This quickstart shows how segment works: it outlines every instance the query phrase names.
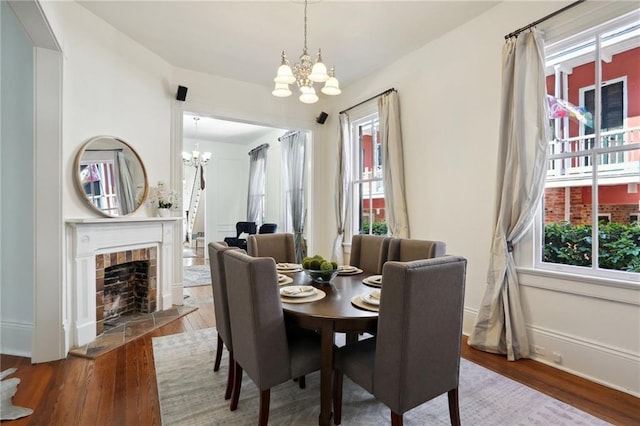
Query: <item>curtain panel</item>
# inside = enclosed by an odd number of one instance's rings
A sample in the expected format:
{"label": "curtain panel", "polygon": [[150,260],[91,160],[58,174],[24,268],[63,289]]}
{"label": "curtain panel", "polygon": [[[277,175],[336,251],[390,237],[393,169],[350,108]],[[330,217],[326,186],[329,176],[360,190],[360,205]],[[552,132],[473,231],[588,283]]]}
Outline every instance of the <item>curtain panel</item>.
{"label": "curtain panel", "polygon": [[387,225],[391,236],[403,238],[409,238],[410,233],[407,209],[406,205],[403,148],[400,117],[399,100],[397,92],[392,91],[379,97],[377,103],[378,108],[380,140],[383,159],[383,178]]}
{"label": "curtain panel", "polygon": [[352,174],[351,167],[351,156],[350,123],[348,113],[340,113],[339,118],[338,151],[335,201],[336,211],[337,234],[334,240],[333,249],[331,259],[341,265],[344,264],[344,251],[342,246],[344,241],[345,225],[351,200],[351,193],[352,185],[351,178]]}
{"label": "curtain panel", "polygon": [[281,137],[282,146],[283,176],[285,184],[285,232],[293,232],[294,236],[294,244],[297,262],[301,264],[306,252],[303,237],[304,228],[306,217],[306,210],[304,196],[306,153],[306,133],[298,131],[291,131]]}
{"label": "curtain panel", "polygon": [[514,246],[530,226],[543,195],[547,162],[547,144],[551,133],[548,122],[544,66],[544,46],[540,32],[534,28],[508,40],[503,49],[503,75],[497,175],[495,220],[493,237],[491,245],[487,284],[475,324],[468,340],[469,345],[488,352],[506,354],[509,361],[529,357],[529,345],[519,292],[519,284],[512,252]]}
{"label": "curtain panel", "polygon": [[268,144],[264,144],[254,149],[249,152],[250,159],[248,192],[247,203],[247,221],[251,222],[262,223],[264,214],[264,203],[266,183],[266,165]]}
{"label": "curtain panel", "polygon": [[137,207],[136,192],[131,171],[126,158],[123,152],[119,151],[115,153],[116,159],[115,163],[116,167],[118,202],[119,215],[126,215],[134,211]]}

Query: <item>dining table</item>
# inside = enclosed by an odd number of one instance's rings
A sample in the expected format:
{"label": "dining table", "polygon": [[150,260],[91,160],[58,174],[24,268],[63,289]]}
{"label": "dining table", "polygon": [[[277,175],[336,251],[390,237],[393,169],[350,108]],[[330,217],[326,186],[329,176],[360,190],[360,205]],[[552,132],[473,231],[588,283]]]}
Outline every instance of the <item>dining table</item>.
{"label": "dining table", "polygon": [[321,335],[320,405],[319,426],[329,426],[332,415],[332,401],[333,359],[335,339],[335,333],[347,333],[347,343],[362,333],[376,331],[378,319],[377,308],[365,309],[355,306],[352,302],[353,298],[369,293],[376,289],[364,284],[363,280],[372,274],[362,273],[351,275],[339,275],[332,279],[330,283],[317,283],[303,271],[288,274],[292,279],[291,285],[312,285],[326,294],[321,299],[305,303],[288,303],[283,301],[282,306],[285,317],[288,322],[303,328],[317,331]]}

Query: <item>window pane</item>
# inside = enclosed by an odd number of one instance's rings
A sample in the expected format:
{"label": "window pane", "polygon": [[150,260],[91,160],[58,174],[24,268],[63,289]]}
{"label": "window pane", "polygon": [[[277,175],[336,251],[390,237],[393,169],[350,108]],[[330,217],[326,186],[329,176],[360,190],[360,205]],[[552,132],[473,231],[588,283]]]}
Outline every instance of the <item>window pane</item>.
{"label": "window pane", "polygon": [[360,179],[365,180],[373,178],[375,174],[373,174],[375,166],[374,159],[374,150],[373,129],[370,121],[368,123],[359,127],[361,160],[360,165]]}
{"label": "window pane", "polygon": [[640,197],[638,190],[638,182],[640,158],[640,149],[615,154],[622,154],[618,163],[612,164],[610,154],[603,154],[599,156],[598,187],[598,262],[600,268],[631,272],[640,272],[640,227],[637,222],[632,221],[639,209]]}
{"label": "window pane", "polygon": [[577,266],[591,266],[592,250],[592,236],[590,195],[591,191],[591,186],[574,186],[568,187],[546,188],[544,198],[544,233],[543,262],[554,263]]}

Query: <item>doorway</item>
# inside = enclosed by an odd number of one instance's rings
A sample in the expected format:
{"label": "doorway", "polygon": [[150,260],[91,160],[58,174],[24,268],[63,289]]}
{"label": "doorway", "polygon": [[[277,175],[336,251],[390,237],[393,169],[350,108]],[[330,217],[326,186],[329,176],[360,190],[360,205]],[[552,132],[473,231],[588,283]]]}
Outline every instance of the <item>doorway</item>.
{"label": "doorway", "polygon": [[[193,158],[196,150],[201,157],[205,153],[210,153],[210,158],[202,168],[196,169],[191,163],[183,161],[182,173],[183,207],[183,284],[185,288],[204,284],[197,283],[198,272],[208,273],[208,263],[207,242],[212,241],[223,241],[225,237],[236,236],[235,223],[246,220],[249,167],[249,152],[256,147],[265,144],[269,144],[265,190],[265,209],[262,222],[277,223],[279,231],[284,229],[284,202],[281,169],[281,156],[279,139],[288,129],[244,123],[236,121],[219,119],[185,110],[183,117],[182,151],[186,153],[183,158]],[[198,198],[197,208],[194,216],[192,206]]]}

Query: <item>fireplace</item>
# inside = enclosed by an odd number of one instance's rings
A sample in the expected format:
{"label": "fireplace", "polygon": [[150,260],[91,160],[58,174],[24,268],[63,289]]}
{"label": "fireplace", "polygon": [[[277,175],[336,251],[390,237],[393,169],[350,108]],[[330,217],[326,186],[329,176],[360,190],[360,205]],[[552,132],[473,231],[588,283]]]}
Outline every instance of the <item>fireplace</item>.
{"label": "fireplace", "polygon": [[[174,264],[180,261],[179,239],[174,238],[177,221],[182,218],[169,217],[163,218],[76,219],[67,221],[67,239],[70,252],[69,276],[67,287],[67,301],[70,330],[67,349],[89,343],[105,330],[105,319],[112,315],[122,315],[134,307],[142,312],[152,312],[169,309],[175,304],[182,304],[182,286],[175,277]],[[116,267],[116,284],[105,278],[111,267]],[[115,288],[108,288],[113,284],[121,294],[117,298]],[[145,282],[144,286],[139,284],[143,277]],[[122,304],[124,299],[128,299],[126,304]],[[127,283],[123,282],[126,275]]]}
{"label": "fireplace", "polygon": [[96,255],[96,334],[100,334],[107,329],[112,321],[134,313],[154,313],[157,307],[156,297],[157,293],[156,280],[156,247],[142,249],[129,250]]}

